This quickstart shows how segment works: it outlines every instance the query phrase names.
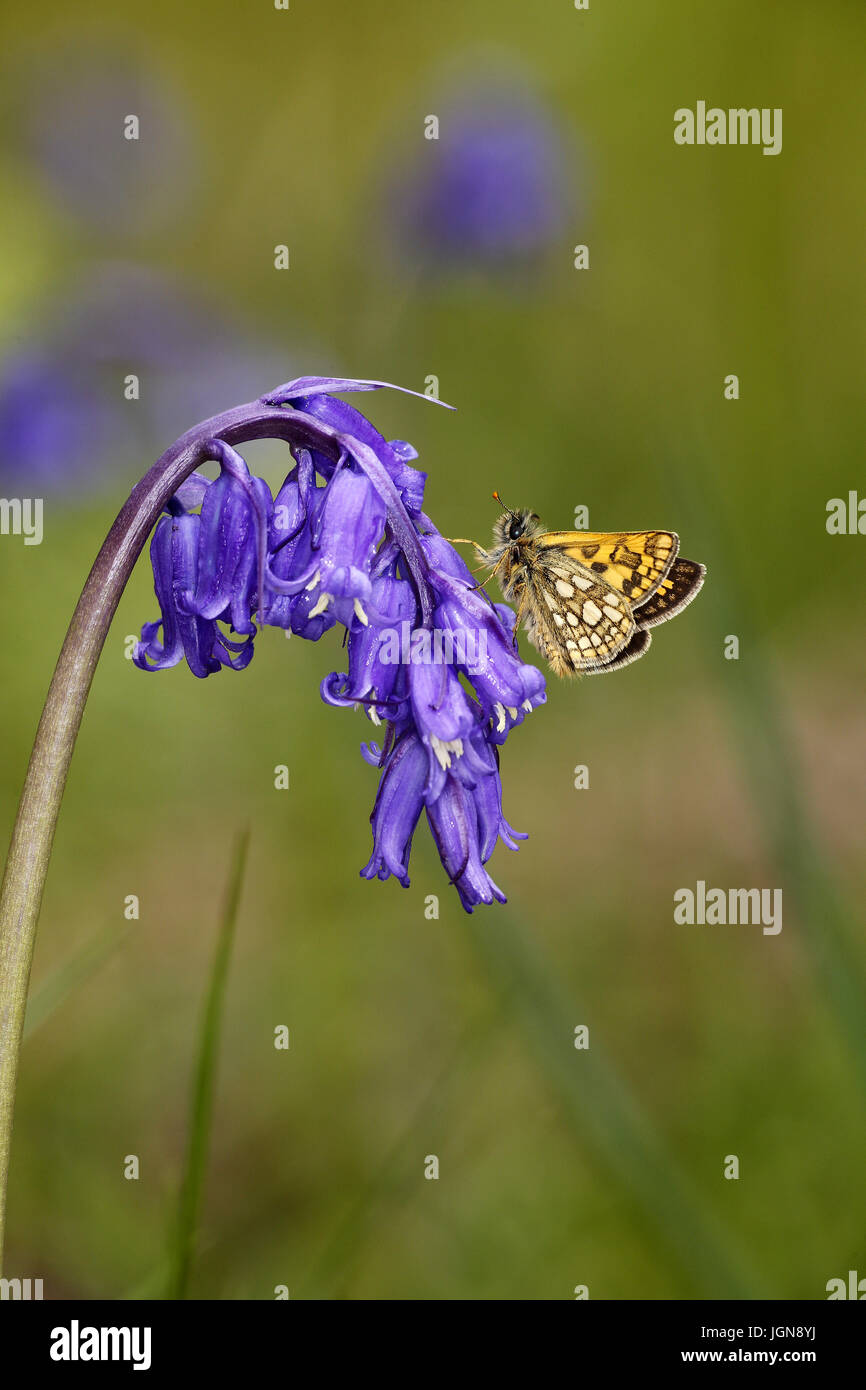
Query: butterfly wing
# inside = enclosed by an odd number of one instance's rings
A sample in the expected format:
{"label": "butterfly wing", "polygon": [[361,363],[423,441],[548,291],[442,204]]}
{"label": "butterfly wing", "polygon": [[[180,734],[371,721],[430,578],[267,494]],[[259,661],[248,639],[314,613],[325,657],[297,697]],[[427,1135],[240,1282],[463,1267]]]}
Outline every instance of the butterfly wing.
{"label": "butterfly wing", "polygon": [[667,575],[648,598],[640,601],[634,609],[634,615],[639,629],[647,629],[671,618],[691,602],[702,586],[706,570],[703,565],[683,558],[677,558]]}
{"label": "butterfly wing", "polygon": [[[530,641],[548,660],[555,673],[562,676],[602,669],[623,655],[636,631],[636,623],[628,600],[615,588],[563,550],[549,546],[535,552],[534,562],[524,568],[524,581],[528,591],[521,600],[521,607],[527,614],[525,627]],[[648,645],[648,640],[628,659],[636,659]]]}
{"label": "butterfly wing", "polygon": [[675,532],[655,531],[600,533],[569,531],[543,533],[535,538],[539,549],[549,548],[564,552],[599,580],[617,590],[635,607],[650,598],[668,574],[677,556],[679,539]]}
{"label": "butterfly wing", "polygon": [[638,627],[624,648],[611,660],[593,669],[592,673],[603,674],[630,664],[643,656],[651,644],[652,636],[648,630]]}

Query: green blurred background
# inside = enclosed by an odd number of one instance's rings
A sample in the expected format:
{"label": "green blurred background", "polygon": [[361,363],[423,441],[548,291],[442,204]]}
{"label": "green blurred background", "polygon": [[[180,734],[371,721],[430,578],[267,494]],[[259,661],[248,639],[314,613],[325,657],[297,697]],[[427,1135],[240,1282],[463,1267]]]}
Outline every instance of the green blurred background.
{"label": "green blurred background", "polygon": [[[357,399],[387,436],[412,439],[429,474],[427,508],[445,534],[489,536],[493,488],[562,527],[584,503],[593,528],[672,527],[709,572],[703,594],[636,665],[608,679],[549,685],[549,703],[510,738],[503,757],[506,816],[531,837],[516,856],[501,848],[490,865],[509,905],[464,916],[422,826],[415,840],[411,888],[361,881],[377,775],[360,759],[361,716],[322,705],[317,684],[342,661],[335,634],[311,645],[267,629],[248,672],[199,683],[183,667],[148,678],[124,658],[125,638],[158,614],[145,559],[125,593],[94,684],[70,778],[43,907],[33,978],[44,1015],[23,1050],[11,1183],[7,1275],[42,1276],[47,1297],[160,1296],[184,1150],[195,1043],[234,840],[245,825],[253,832],[228,992],[205,1206],[192,1292],[206,1298],[292,1298],[465,1299],[606,1298],[825,1297],[826,1280],[866,1266],[863,1181],[866,1095],[863,791],[862,537],[828,537],[825,506],[862,477],[864,322],[863,7],[847,0],[593,5],[484,0],[438,5],[292,0],[291,9],[161,1],[141,13],[102,3],[6,5],[0,241],[0,369],[59,340],[47,404],[79,369],[88,311],[67,306],[108,274],[156,276],[170,303],[197,302],[190,338],[166,363],[120,344],[102,365],[123,442],[93,449],[99,471],[65,487],[61,429],[40,547],[0,537],[7,642],[3,650],[2,833],[10,830],[41,703],[74,602],[102,538],[134,479],[195,420],[303,372],[380,377],[420,390],[432,374],[456,415],[392,394]],[[549,113],[566,149],[567,220],[533,263],[415,274],[388,249],[386,183],[430,156],[423,118],[445,107],[452,84],[510,71]],[[784,108],[784,150],[675,147],[672,112],[697,103]],[[721,887],[782,887],[785,928],[676,926],[672,893],[699,880]],[[289,462],[278,445],[255,446],[247,461],[277,485]],[[137,148],[121,145],[118,122],[139,104],[150,113]],[[122,402],[125,373],[141,372],[141,402]],[[590,270],[572,269],[574,244],[590,245]],[[291,270],[273,270],[275,244],[290,246]],[[740,375],[740,400],[723,399],[725,374]],[[124,922],[126,895],[140,895],[140,921]],[[273,790],[277,763],[290,766],[290,791]],[[125,1155],[140,1156],[140,1180],[124,1180]],[[291,1028],[290,1051],[274,1050],[276,1025]],[[425,1155],[439,1156],[439,1182],[424,1180]],[[727,1154],[740,1156],[740,1180],[723,1179]],[[740,660],[724,659],[726,635],[740,637]],[[590,788],[574,790],[575,765],[589,766]],[[571,1043],[579,1023],[590,1027],[588,1052]],[[441,895],[439,920],[424,918],[429,893]],[[93,156],[76,172],[75,141]]]}

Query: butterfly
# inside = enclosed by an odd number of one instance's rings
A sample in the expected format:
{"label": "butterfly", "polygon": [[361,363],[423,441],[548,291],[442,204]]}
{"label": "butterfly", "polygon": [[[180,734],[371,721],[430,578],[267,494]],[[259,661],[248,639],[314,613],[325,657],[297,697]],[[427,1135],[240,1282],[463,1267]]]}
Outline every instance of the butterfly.
{"label": "butterfly", "polygon": [[494,525],[493,545],[488,552],[474,542],[493,574],[497,574],[504,597],[516,606],[515,635],[522,619],[528,638],[559,676],[613,671],[634,661],[646,653],[652,639],[649,629],[679,613],[694,598],[704,582],[705,566],[678,556],[679,537],[671,531],[602,532],[546,531],[535,512],[508,509],[494,493],[504,512]]}

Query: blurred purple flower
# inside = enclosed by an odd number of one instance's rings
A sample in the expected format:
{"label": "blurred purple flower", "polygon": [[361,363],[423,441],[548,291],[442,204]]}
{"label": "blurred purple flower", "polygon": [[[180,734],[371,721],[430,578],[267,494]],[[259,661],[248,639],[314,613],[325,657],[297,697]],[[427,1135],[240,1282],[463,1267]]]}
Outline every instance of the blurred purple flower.
{"label": "blurred purple flower", "polygon": [[94,459],[102,459],[123,427],[121,407],[94,391],[82,364],[69,360],[53,346],[33,349],[6,362],[0,373],[0,478],[5,486],[44,493],[59,482],[72,493],[93,473]]}
{"label": "blurred purple flower", "polygon": [[[33,173],[66,211],[97,232],[139,236],[164,228],[185,211],[194,196],[199,156],[194,144],[190,114],[182,97],[136,55],[98,44],[78,42],[55,47],[44,42],[38,59],[18,72],[23,108],[17,127],[23,135],[23,151]],[[125,124],[131,115],[139,121],[139,139],[127,138]]]}
{"label": "blurred purple flower", "polygon": [[523,85],[496,81],[456,96],[438,108],[438,139],[423,142],[392,183],[388,204],[396,246],[404,261],[435,270],[495,270],[531,262],[565,231],[572,199],[566,148],[551,112]]}
{"label": "blurred purple flower", "polygon": [[195,676],[205,677],[227,666],[240,670],[251,660],[256,623],[282,627],[315,641],[338,622],[346,629],[348,672],[327,675],[320,690],[327,704],[363,707],[373,725],[385,725],[383,746],[361,745],[365,759],[382,770],[373,815],[374,849],[363,877],[394,877],[407,886],[410,843],[424,809],[444,866],[466,910],[505,898],[484,868],[500,838],[513,850],[519,837],[502,817],[498,749],[510,730],[546,698],[544,676],[519,660],[513,641],[513,614],[478,590],[462,559],[422,512],[425,475],[408,466],[416,451],[402,441],[387,442],[363,415],[331,394],[386,385],[331,378],[303,378],[264,396],[261,403],[296,411],[313,443],[293,448],[296,464],[274,499],[262,479],[252,479],[239,453],[214,439],[205,452],[221,466],[215,483],[196,473],[170,502],[150,545],[161,620],[145,625],[133,659],[145,669],[160,669],[186,659]]}
{"label": "blurred purple flower", "polygon": [[[284,369],[285,353],[250,337],[206,297],[194,293],[183,279],[126,262],[104,262],[78,277],[66,299],[54,297],[49,321],[23,352],[8,356],[0,365],[0,475],[3,485],[76,495],[110,473],[123,475],[153,441],[178,436],[192,412],[199,419],[216,414],[225,398],[245,399],[256,394],[256,383]],[[131,373],[139,378],[139,399],[124,400],[124,382]]]}

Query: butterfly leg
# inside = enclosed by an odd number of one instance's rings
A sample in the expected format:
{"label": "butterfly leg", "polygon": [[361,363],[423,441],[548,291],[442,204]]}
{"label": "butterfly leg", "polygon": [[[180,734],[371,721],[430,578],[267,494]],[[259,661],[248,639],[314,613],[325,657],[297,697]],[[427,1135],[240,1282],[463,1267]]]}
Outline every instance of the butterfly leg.
{"label": "butterfly leg", "polygon": [[527,590],[525,586],[522,586],[518,606],[512,633],[512,639],[515,650],[518,650],[518,635],[520,626],[527,604]]}
{"label": "butterfly leg", "polygon": [[[474,591],[483,589],[486,584],[495,577],[507,558],[507,555],[503,555],[492,567],[489,573],[483,581],[474,586]],[[480,546],[479,548],[485,556],[486,561],[488,568],[491,564],[490,557]]]}
{"label": "butterfly leg", "polygon": [[[486,549],[476,541],[468,538],[446,538],[450,544],[471,544],[482,559],[482,564],[472,573],[479,573],[486,568],[491,568],[493,563]],[[488,580],[494,577],[502,560],[491,569],[491,573],[482,581],[474,586],[473,592],[483,589]]]}

